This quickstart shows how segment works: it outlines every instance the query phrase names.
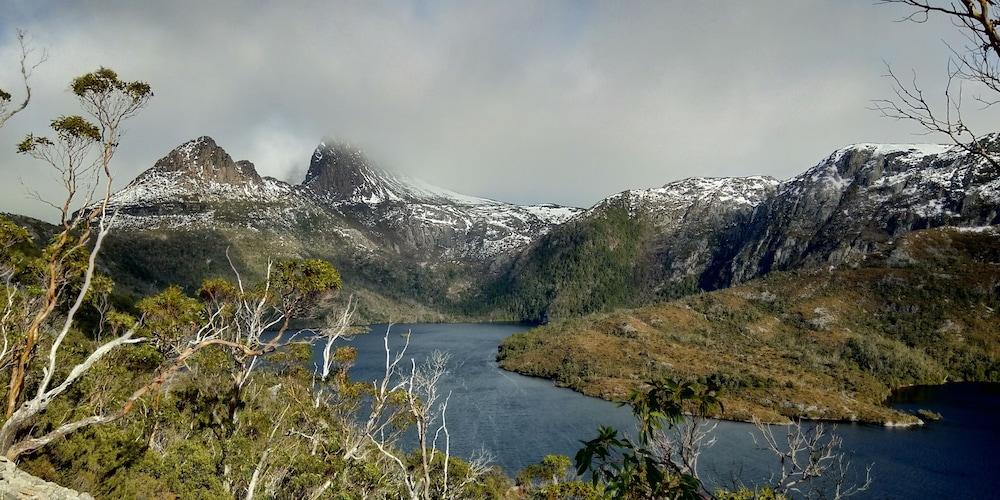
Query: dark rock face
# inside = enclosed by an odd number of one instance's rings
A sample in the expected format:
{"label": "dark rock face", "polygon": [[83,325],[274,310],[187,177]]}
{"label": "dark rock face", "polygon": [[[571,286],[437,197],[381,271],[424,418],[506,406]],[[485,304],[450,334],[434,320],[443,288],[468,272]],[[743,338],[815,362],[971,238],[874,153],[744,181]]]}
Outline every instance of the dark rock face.
{"label": "dark rock face", "polygon": [[[758,207],[746,223],[726,238],[737,243],[735,253],[718,255],[718,283],[723,286],[765,274],[771,271],[826,265],[838,265],[864,258],[884,244],[914,230],[943,226],[976,226],[1000,224],[1000,179],[990,165],[978,157],[955,148],[898,146],[859,145],[839,150],[810,170],[782,184],[776,195]],[[993,136],[988,144],[997,147],[997,137]]]}
{"label": "dark rock face", "polygon": [[[159,173],[176,172],[189,175],[205,181],[211,181],[228,184],[259,184],[261,180],[252,163],[246,160],[236,161],[222,148],[218,146],[212,138],[204,136],[187,142],[176,148],[155,163],[143,176]],[[138,180],[143,179],[141,175]]]}
{"label": "dark rock face", "polygon": [[332,141],[324,141],[314,151],[303,186],[324,204],[355,223],[357,228],[374,236],[395,252],[422,261],[449,260],[483,263],[495,267],[497,258],[504,263],[533,239],[575,213],[577,209],[552,205],[524,207],[502,202],[468,196],[432,186],[379,168],[359,149]]}
{"label": "dark rock face", "polygon": [[324,141],[314,150],[303,185],[336,201],[384,200],[390,197],[379,183],[375,168],[365,154],[359,149],[333,141]]}

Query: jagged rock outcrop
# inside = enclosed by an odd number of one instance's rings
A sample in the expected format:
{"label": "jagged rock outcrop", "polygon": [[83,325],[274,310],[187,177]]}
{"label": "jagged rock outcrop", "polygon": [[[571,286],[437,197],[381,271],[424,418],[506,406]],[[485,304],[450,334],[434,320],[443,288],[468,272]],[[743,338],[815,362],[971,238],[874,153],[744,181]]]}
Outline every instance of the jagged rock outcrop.
{"label": "jagged rock outcrop", "polygon": [[554,205],[523,206],[465,195],[430,185],[377,167],[359,149],[333,141],[324,141],[315,150],[303,185],[321,202],[351,221],[396,252],[412,256],[421,261],[444,260],[470,261],[494,265],[497,260],[503,262],[549,229],[578,213],[579,209]]}
{"label": "jagged rock outcrop", "polygon": [[[982,226],[1000,223],[1000,174],[985,160],[958,147],[935,145],[894,145],[860,144],[838,150],[806,172],[783,183],[773,197],[759,206],[750,219],[727,239],[736,243],[734,253],[720,253],[717,257],[720,287],[778,270],[843,264],[863,259],[882,245],[914,230],[945,226]],[[1000,151],[1000,134],[983,138],[983,145],[993,151]]]}
{"label": "jagged rock outcrop", "polygon": [[252,184],[260,184],[262,180],[251,162],[246,160],[236,161],[210,137],[204,136],[187,142],[176,148],[155,163],[153,167],[140,176],[136,181],[141,181],[144,176],[176,172],[184,173],[192,178],[196,178],[205,182],[212,182],[235,185]]}
{"label": "jagged rock outcrop", "polygon": [[[915,230],[943,226],[980,226],[1000,223],[1000,176],[986,160],[959,147],[936,145],[894,145],[860,144],[840,149],[806,172],[782,182],[764,177],[714,179],[693,177],[654,189],[627,191],[610,197],[533,244],[494,287],[510,306],[529,318],[539,320],[594,311],[610,307],[638,305],[695,291],[723,288],[778,270],[847,264],[858,261],[895,238]],[[1000,135],[985,137],[983,147],[1000,153]]]}
{"label": "jagged rock outcrop", "polygon": [[[116,225],[125,230],[141,230],[176,228],[274,230],[289,231],[301,226],[324,226],[340,235],[344,235],[346,225],[316,203],[299,188],[273,178],[259,176],[252,162],[244,160],[236,161],[210,137],[204,136],[181,144],[112,196],[111,206],[119,211]],[[358,237],[359,244],[364,244],[363,239]]]}
{"label": "jagged rock outcrop", "polygon": [[14,463],[4,457],[0,457],[0,500],[24,500],[28,499],[49,500],[93,500],[92,496],[86,493],[81,493],[38,478],[18,469]]}

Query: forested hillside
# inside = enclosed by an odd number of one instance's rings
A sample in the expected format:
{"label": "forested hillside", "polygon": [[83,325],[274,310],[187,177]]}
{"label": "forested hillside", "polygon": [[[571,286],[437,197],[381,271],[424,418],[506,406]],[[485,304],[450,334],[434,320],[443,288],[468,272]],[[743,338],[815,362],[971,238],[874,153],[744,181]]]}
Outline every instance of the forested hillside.
{"label": "forested hillside", "polygon": [[885,245],[858,265],[775,273],[739,286],[644,307],[557,321],[526,333],[514,335],[500,347],[498,357],[503,367],[525,374],[543,376],[590,395],[619,400],[646,381],[670,376],[723,388],[724,417],[745,421],[754,416],[778,422],[796,417],[877,422],[913,423],[917,419],[881,405],[892,389],[913,384],[938,384],[947,381],[1000,381],[1000,228],[974,229],[947,228],[918,231]]}

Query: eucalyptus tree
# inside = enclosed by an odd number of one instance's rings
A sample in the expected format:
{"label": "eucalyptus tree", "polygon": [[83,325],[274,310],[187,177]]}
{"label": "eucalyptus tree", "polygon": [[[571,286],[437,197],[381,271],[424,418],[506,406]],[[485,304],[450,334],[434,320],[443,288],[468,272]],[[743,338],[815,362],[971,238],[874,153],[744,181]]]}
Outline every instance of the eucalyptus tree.
{"label": "eucalyptus tree", "polygon": [[[12,459],[77,429],[116,418],[121,412],[92,416],[63,424],[40,436],[22,432],[56,397],[60,396],[107,354],[123,346],[142,342],[134,327],[97,346],[80,362],[64,373],[60,360],[65,339],[73,329],[96,276],[98,255],[105,239],[112,229],[114,216],[110,206],[114,179],[112,161],[124,130],[124,122],[139,112],[153,95],[150,85],[141,81],[123,81],[113,70],[102,68],[74,79],[69,86],[88,117],[77,115],[61,116],[51,121],[52,136],[28,134],[18,146],[17,151],[43,162],[56,173],[64,192],[62,199],[54,202],[38,198],[56,209],[59,218],[56,234],[38,257],[24,263],[21,279],[8,282],[5,315],[18,316],[25,327],[14,336],[6,398],[5,420],[0,430],[0,449]],[[34,296],[31,300],[9,300],[11,295]],[[38,348],[44,341],[48,353],[39,353]],[[128,412],[130,402],[121,411]],[[28,388],[29,374],[33,387]]]}

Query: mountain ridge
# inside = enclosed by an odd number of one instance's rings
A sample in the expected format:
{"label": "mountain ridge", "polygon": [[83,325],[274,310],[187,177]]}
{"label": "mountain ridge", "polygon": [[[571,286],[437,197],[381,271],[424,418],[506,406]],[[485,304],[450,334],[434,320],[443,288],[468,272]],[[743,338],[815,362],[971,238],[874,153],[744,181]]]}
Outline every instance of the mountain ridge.
{"label": "mountain ridge", "polygon": [[[900,145],[861,143],[838,149],[804,172],[781,182],[764,177],[687,179],[666,184],[674,189],[629,190],[606,198],[580,216],[541,237],[519,256],[512,267],[489,287],[494,301],[530,320],[540,321],[676,298],[697,291],[724,288],[779,270],[846,264],[860,260],[886,242],[914,230],[947,225],[978,226],[1000,223],[1000,181],[987,161],[958,147],[943,145]],[[729,203],[737,198],[718,195],[742,180],[755,179],[756,191],[748,191],[747,203]],[[992,134],[981,143],[987,151],[1000,152],[1000,135]],[[688,185],[701,186],[695,193],[684,197]],[[605,242],[624,243],[613,248]]]}
{"label": "mountain ridge", "polygon": [[[111,198],[118,211],[118,253],[108,260],[122,260],[132,240],[148,247],[159,240],[201,241],[203,263],[173,277],[165,273],[152,279],[158,286],[174,280],[191,287],[208,275],[230,273],[222,251],[232,246],[247,266],[261,266],[261,255],[324,257],[341,267],[348,282],[372,294],[423,306],[451,317],[543,321],[624,306],[633,306],[730,286],[776,270],[847,264],[862,258],[887,242],[912,230],[945,225],[986,225],[1000,221],[1000,182],[977,157],[956,147],[941,145],[894,145],[862,143],[839,148],[799,175],[781,181],[768,176],[683,178],[649,189],[632,189],[613,194],[586,209],[548,205],[518,205],[456,193],[382,169],[357,148],[329,139],[320,143],[311,156],[309,169],[301,185],[260,176],[249,161],[235,161],[211,137],[203,136],[178,146]],[[128,257],[131,267],[150,267],[142,258]],[[986,147],[1000,150],[995,134],[984,139]]]}

